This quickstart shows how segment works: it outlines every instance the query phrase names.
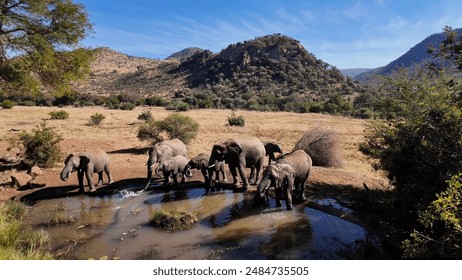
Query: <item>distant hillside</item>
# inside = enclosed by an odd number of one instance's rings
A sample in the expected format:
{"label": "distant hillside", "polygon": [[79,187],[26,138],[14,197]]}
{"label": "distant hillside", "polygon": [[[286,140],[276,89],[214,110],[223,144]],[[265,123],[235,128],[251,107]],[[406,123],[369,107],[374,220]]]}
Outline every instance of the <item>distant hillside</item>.
{"label": "distant hillside", "polygon": [[[76,90],[81,93],[107,96],[125,94],[133,100],[155,96],[159,96],[168,100],[185,103],[194,108],[243,108],[259,110],[292,110],[291,106],[301,106],[305,103],[323,101],[336,94],[342,95],[351,101],[354,95],[362,90],[360,84],[342,75],[339,70],[311,54],[295,39],[279,34],[260,37],[255,39],[230,45],[218,54],[194,48],[187,49],[172,55],[176,59],[160,60],[134,57],[119,53],[107,48],[96,49],[89,79],[76,85]],[[185,57],[180,62],[177,57]]]}
{"label": "distant hillside", "polygon": [[[376,75],[388,75],[399,68],[412,68],[423,63],[433,60],[432,55],[427,53],[429,47],[432,46],[438,48],[442,42],[446,38],[443,32],[431,35],[426,38],[421,42],[414,46],[408,51],[404,54],[395,60],[391,62],[385,66],[370,70],[370,71],[362,73],[358,75],[354,76],[355,79],[364,82]],[[456,29],[455,31],[460,35],[462,35],[462,29]]]}
{"label": "distant hillside", "polygon": [[166,58],[166,60],[174,59],[182,61],[180,60],[183,60],[189,58],[195,54],[203,51],[201,48],[193,47],[189,47],[191,48],[187,48],[173,54]]}
{"label": "distant hillside", "polygon": [[373,70],[370,68],[352,68],[350,69],[340,69],[341,73],[345,76],[349,77],[354,78],[360,74]]}

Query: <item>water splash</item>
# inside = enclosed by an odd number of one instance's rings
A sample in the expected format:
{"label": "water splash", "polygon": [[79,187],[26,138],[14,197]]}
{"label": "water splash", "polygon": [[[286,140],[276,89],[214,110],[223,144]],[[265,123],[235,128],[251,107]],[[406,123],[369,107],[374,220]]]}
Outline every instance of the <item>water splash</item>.
{"label": "water splash", "polygon": [[135,197],[140,195],[145,191],[143,190],[136,191],[134,190],[128,189],[124,189],[118,192],[120,193],[116,194],[118,195],[120,199],[131,197]]}

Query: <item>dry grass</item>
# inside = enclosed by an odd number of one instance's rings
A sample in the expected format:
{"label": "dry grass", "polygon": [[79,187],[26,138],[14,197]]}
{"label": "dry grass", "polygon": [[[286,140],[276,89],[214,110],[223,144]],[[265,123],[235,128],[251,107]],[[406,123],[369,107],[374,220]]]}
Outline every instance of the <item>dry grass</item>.
{"label": "dry grass", "polygon": [[171,231],[183,230],[190,229],[198,219],[194,214],[188,212],[174,211],[157,210],[152,213],[149,222],[149,224],[155,227],[162,228]]}

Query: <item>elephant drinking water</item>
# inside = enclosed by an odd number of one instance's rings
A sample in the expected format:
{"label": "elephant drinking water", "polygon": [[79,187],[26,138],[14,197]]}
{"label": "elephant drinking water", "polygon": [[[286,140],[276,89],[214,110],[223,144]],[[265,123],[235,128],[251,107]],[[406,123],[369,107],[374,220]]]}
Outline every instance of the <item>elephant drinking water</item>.
{"label": "elephant drinking water", "polygon": [[271,164],[264,170],[262,179],[259,184],[255,196],[255,201],[260,202],[266,196],[268,199],[268,190],[272,185],[275,188],[276,202],[277,207],[281,206],[280,200],[283,192],[286,197],[286,207],[288,210],[292,209],[292,192],[294,192],[297,198],[304,200],[305,198],[305,188],[312,166],[312,161],[310,156],[302,150],[297,150],[283,156],[285,157],[274,162],[276,163]]}

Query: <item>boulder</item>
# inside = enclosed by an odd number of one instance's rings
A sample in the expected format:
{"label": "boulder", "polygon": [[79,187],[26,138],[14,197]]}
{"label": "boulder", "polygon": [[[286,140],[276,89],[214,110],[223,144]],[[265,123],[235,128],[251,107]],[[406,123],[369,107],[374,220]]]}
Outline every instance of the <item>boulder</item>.
{"label": "boulder", "polygon": [[43,174],[43,172],[41,168],[35,165],[36,166],[34,166],[29,170],[28,174],[34,178],[38,176]]}
{"label": "boulder", "polygon": [[27,185],[28,183],[32,178],[31,176],[26,173],[13,173],[12,175],[11,173],[11,178],[13,185],[13,187],[18,188],[22,187]]}
{"label": "boulder", "polygon": [[32,188],[41,188],[46,186],[46,184],[45,180],[42,176],[38,176],[28,181],[27,185],[31,187]]}

